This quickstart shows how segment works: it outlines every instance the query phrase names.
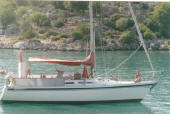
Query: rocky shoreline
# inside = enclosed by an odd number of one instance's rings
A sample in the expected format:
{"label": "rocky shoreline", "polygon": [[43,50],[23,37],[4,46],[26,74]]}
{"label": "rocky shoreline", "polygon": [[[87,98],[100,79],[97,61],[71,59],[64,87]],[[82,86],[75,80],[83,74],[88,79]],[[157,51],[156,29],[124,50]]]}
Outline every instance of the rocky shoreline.
{"label": "rocky shoreline", "polygon": [[[44,51],[48,50],[65,51],[80,51],[87,50],[89,46],[87,43],[80,40],[73,41],[72,39],[68,39],[56,41],[53,41],[49,39],[47,40],[32,40],[20,41],[16,42],[14,39],[16,38],[2,38],[1,36],[0,43],[0,49],[19,49],[21,48],[27,50],[40,50]],[[115,51],[118,50],[133,50],[137,49],[139,45],[135,44],[131,45],[127,44],[122,45],[118,45],[113,43],[114,44],[109,44],[105,46],[97,46],[96,49],[97,50]],[[148,49],[153,50],[170,50],[170,45],[166,44],[163,42],[147,42],[146,44]]]}

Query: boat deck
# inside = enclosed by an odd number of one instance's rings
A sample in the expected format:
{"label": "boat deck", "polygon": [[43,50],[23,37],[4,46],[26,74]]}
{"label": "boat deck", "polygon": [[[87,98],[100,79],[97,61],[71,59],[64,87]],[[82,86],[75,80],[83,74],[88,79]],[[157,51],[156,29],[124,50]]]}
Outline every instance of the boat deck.
{"label": "boat deck", "polygon": [[12,79],[15,81],[13,83],[8,85],[9,88],[86,88],[105,87],[109,87],[130,86],[128,85],[133,86],[135,85],[138,86],[145,84],[145,85],[148,84],[148,85],[154,82],[151,81],[144,81],[136,83],[133,81],[116,81],[111,79],[105,78],[100,78],[82,79],[79,80],[69,79],[66,80],[62,78],[56,78],[56,75],[46,75],[46,78],[41,78],[41,76],[39,75],[32,75],[28,78],[16,78]]}

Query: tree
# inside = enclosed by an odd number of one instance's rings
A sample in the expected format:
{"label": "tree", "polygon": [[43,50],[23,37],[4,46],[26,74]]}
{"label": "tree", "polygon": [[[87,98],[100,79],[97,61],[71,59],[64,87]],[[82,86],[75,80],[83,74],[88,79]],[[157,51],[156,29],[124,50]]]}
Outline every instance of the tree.
{"label": "tree", "polygon": [[130,31],[126,31],[122,33],[119,39],[119,42],[126,43],[133,43],[135,40],[134,33]]}
{"label": "tree", "polygon": [[76,40],[86,40],[90,38],[90,29],[89,25],[85,24],[82,24],[79,28],[72,33],[73,38]]}
{"label": "tree", "polygon": [[157,22],[160,28],[160,31],[161,35],[165,37],[169,37],[170,33],[169,34],[170,26],[170,22],[169,24],[170,16],[170,12],[169,14],[170,10],[170,3],[160,3],[157,5],[156,6],[153,12],[151,17],[153,20],[154,22],[155,20],[156,24]]}
{"label": "tree", "polygon": [[93,10],[94,16],[96,16],[100,15],[101,11],[102,4],[100,3],[102,2],[94,2],[93,5]]}
{"label": "tree", "polygon": [[22,20],[20,27],[21,33],[20,32],[20,37],[18,38],[23,39],[33,39],[31,38],[35,37],[36,33],[35,33],[33,28],[29,19],[25,19],[27,20]]}
{"label": "tree", "polygon": [[122,17],[123,17],[123,15],[116,13],[110,16],[110,18],[111,21],[116,21]]}
{"label": "tree", "polygon": [[63,20],[59,19],[56,21],[56,25],[55,26],[59,28],[63,26],[64,26],[64,24]]}
{"label": "tree", "polygon": [[21,17],[27,12],[28,8],[29,7],[21,6],[17,8],[16,12],[17,16]]}
{"label": "tree", "polygon": [[152,31],[146,26],[144,24],[140,24],[139,27],[143,35],[144,39],[149,40],[153,39]]}
{"label": "tree", "polygon": [[116,21],[116,28],[120,30],[121,31],[126,30],[128,28],[133,26],[134,25],[134,21],[133,23],[132,19],[126,18],[122,18],[124,17],[120,18],[120,19]]}
{"label": "tree", "polygon": [[71,4],[70,1],[64,1],[64,8],[66,9],[70,9],[71,8]]}
{"label": "tree", "polygon": [[64,1],[54,1],[52,2],[51,2],[53,6],[57,9],[65,9],[64,5]]}
{"label": "tree", "polygon": [[38,26],[50,26],[50,22],[48,18],[44,13],[38,12],[33,12],[35,13],[31,14],[30,18],[32,19],[30,20]]}
{"label": "tree", "polygon": [[79,12],[82,13],[86,10],[88,9],[88,2],[86,1],[72,1],[71,3],[71,7],[75,12]]}
{"label": "tree", "polygon": [[147,27],[154,32],[156,32],[160,31],[159,22],[158,22],[151,17],[147,18],[145,22]]}
{"label": "tree", "polygon": [[4,2],[6,1],[0,3],[0,22],[4,30],[6,30],[7,26],[12,23],[15,22],[16,16],[14,11],[15,9],[15,4],[14,3],[9,1],[10,2]]}
{"label": "tree", "polygon": [[56,27],[60,27],[64,26],[64,14],[62,10],[59,10],[58,14],[58,18],[56,22]]}

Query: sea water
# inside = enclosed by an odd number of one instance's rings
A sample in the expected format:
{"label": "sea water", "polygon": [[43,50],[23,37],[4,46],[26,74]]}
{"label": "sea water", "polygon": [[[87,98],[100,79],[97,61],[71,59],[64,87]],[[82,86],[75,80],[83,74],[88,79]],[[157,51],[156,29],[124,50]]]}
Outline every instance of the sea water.
{"label": "sea water", "polygon": [[[155,76],[160,78],[159,82],[145,98],[140,102],[132,102],[114,103],[92,104],[75,105],[63,104],[49,104],[27,103],[10,103],[8,104],[0,103],[0,114],[170,114],[170,52],[166,51],[153,51],[149,52],[153,63],[155,70],[160,72]],[[113,70],[116,67],[132,53],[132,51],[96,51],[96,76],[109,77],[112,73],[120,80],[133,80],[137,69],[141,72],[143,80],[149,80],[153,78],[152,73],[148,73],[152,70],[151,69],[145,54],[144,51],[140,51],[134,56],[129,60],[117,69]],[[47,52],[31,50],[27,50],[23,52],[23,58],[26,63],[31,65],[31,73],[36,74],[57,74],[56,69],[64,70],[68,72],[72,72],[77,71],[82,72],[83,68],[82,66],[78,67],[68,67],[54,64],[42,63],[30,63],[27,61],[29,57],[49,58],[70,59],[83,59],[88,55],[84,52],[50,51],[45,51]],[[19,50],[0,49],[0,70],[6,69],[9,72],[14,72],[17,76],[18,58],[18,54]]]}

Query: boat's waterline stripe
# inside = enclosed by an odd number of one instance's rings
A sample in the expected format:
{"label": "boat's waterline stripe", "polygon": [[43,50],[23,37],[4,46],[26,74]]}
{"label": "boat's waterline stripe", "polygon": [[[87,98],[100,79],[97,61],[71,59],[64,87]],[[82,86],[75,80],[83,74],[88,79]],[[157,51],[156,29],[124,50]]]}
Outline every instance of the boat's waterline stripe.
{"label": "boat's waterline stripe", "polygon": [[91,101],[23,101],[9,100],[2,100],[3,103],[18,103],[16,102],[23,103],[51,103],[49,104],[53,103],[57,104],[55,103],[60,104],[82,104],[97,103],[109,103],[124,102],[139,102],[143,99],[123,99],[121,100],[105,100]]}
{"label": "boat's waterline stripe", "polygon": [[78,90],[93,89],[106,89],[119,88],[123,88],[136,87],[147,86],[151,86],[151,87],[156,85],[158,83],[154,83],[150,84],[138,85],[133,85],[119,86],[104,87],[98,87],[84,88],[8,88],[8,90]]}

